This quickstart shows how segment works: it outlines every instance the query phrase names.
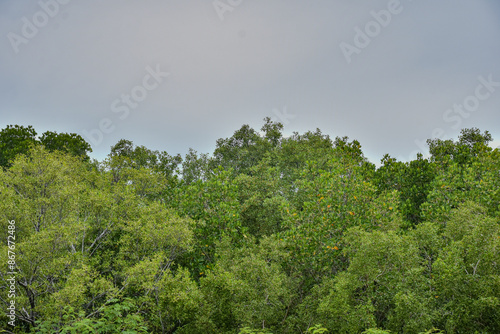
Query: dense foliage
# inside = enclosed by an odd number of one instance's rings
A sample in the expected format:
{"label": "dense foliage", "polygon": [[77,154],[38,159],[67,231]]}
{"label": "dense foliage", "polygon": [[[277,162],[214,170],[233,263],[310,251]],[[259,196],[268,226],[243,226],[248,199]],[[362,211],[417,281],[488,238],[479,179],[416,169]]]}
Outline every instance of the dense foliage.
{"label": "dense foliage", "polygon": [[[108,158],[101,162],[89,160],[90,147],[79,135],[45,132],[39,139],[32,127],[10,126],[0,132],[0,266],[0,303],[5,311],[10,304],[10,277],[15,276],[15,328],[6,311],[0,314],[0,328],[13,333],[255,333],[500,333],[500,152],[487,147],[492,135],[475,129],[464,129],[457,140],[428,140],[431,156],[404,163],[386,155],[378,168],[364,157],[360,143],[347,137],[331,139],[319,130],[283,137],[283,126],[266,117],[261,133],[245,125],[228,138],[218,140],[213,156],[190,150],[184,158],[134,145],[131,141],[121,140],[111,148]],[[9,257],[8,230],[15,238],[15,257]],[[9,274],[8,263],[15,261],[15,274]]]}

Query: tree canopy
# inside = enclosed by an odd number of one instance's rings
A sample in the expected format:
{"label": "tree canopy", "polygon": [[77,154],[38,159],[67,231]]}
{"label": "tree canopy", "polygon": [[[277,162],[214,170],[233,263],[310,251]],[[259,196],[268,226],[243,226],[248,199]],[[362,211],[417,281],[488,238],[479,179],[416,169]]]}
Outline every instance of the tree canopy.
{"label": "tree canopy", "polygon": [[91,146],[79,135],[74,133],[59,133],[50,131],[46,131],[39,139],[35,130],[32,126],[9,125],[0,131],[0,167],[6,167],[10,166],[13,159],[20,154],[27,154],[34,145],[43,145],[47,150],[52,151],[56,150],[68,153],[72,155],[81,157],[85,160],[89,160],[88,153],[92,152]]}
{"label": "tree canopy", "polygon": [[378,168],[365,157],[360,143],[345,136],[332,139],[318,129],[285,137],[282,124],[266,118],[260,132],[245,124],[230,137],[218,139],[213,155],[190,150],[183,156],[149,149],[124,138],[111,147],[106,160],[90,163],[90,146],[77,134],[46,132],[39,138],[32,126],[9,126],[0,132],[0,230],[3,235],[0,244],[0,303],[5,311],[14,301],[15,313],[0,313],[0,328],[15,333],[236,333],[240,334],[317,333],[500,333],[500,150],[488,147],[492,135],[477,129],[464,129],[457,140],[429,139],[429,158],[419,155],[413,161],[401,162],[385,154]]}

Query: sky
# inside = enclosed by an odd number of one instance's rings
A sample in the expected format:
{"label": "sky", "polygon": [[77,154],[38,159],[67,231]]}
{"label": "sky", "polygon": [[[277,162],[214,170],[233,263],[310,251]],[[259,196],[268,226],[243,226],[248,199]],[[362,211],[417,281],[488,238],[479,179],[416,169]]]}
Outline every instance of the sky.
{"label": "sky", "polygon": [[378,164],[385,153],[404,161],[413,160],[418,152],[427,153],[426,138],[456,139],[462,128],[476,127],[490,132],[495,140],[493,147],[500,146],[500,2],[496,0],[388,0],[378,1],[318,0],[314,1],[284,0],[170,0],[106,0],[72,0],[8,1],[0,1],[0,129],[10,124],[32,125],[38,133],[53,131],[81,134],[92,146],[94,159],[103,160],[114,144],[123,138],[155,150],[185,155],[190,147],[201,153],[212,153],[217,139],[229,137],[245,123],[259,131],[266,116],[285,124],[284,135],[318,129],[332,138],[345,136],[360,141],[363,151],[370,161]]}

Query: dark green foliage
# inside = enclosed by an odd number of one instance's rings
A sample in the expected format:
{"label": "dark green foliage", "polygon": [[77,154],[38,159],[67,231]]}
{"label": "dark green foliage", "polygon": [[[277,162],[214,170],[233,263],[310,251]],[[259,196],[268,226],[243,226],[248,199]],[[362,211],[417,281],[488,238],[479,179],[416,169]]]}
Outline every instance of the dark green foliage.
{"label": "dark green foliage", "polygon": [[87,153],[92,151],[91,147],[80,135],[73,133],[70,134],[64,133],[59,134],[55,132],[47,131],[40,136],[40,142],[44,147],[50,151],[59,150],[70,154],[76,156],[80,156],[85,160],[89,160]]}
{"label": "dark green foliage", "polygon": [[36,144],[36,132],[32,126],[27,127],[16,125],[9,125],[0,131],[0,166],[7,167],[11,165],[11,161],[19,154],[26,154],[32,146]]}
{"label": "dark green foliage", "polygon": [[182,161],[181,155],[171,156],[165,151],[160,152],[151,150],[143,146],[134,146],[132,141],[121,139],[118,143],[111,147],[111,151],[109,155],[111,161],[111,165],[121,169],[122,168],[133,168],[137,169],[142,168],[147,168],[160,173],[169,178],[173,177]]}
{"label": "dark green foliage", "polygon": [[87,154],[92,151],[91,147],[80,135],[73,133],[60,133],[49,131],[43,133],[41,137],[37,140],[37,133],[31,125],[27,127],[16,125],[9,125],[0,131],[0,166],[5,167],[9,167],[13,159],[20,154],[27,154],[32,146],[40,144],[44,146],[47,150],[52,151],[58,150],[81,158],[86,161],[90,160]]}
{"label": "dark green foliage", "polygon": [[270,167],[270,159],[266,159],[262,163],[251,169],[252,175],[241,174],[235,180],[238,193],[238,199],[241,209],[240,216],[242,221],[242,225],[247,228],[249,233],[259,238],[263,236],[267,236],[280,231],[282,227],[282,206],[285,205],[286,201],[281,191],[281,182],[279,172],[276,167]]}
{"label": "dark green foliage", "polygon": [[420,210],[421,205],[426,201],[429,192],[431,188],[431,183],[435,176],[435,166],[426,159],[423,159],[421,155],[417,155],[417,159],[405,164],[405,168],[401,172],[400,176],[401,184],[400,194],[401,208],[401,212],[408,223],[412,226],[419,224],[422,220]]}
{"label": "dark green foliage", "polygon": [[232,168],[236,174],[244,173],[245,174],[249,173],[249,169],[254,166],[257,165],[264,155],[266,147],[266,141],[253,129],[247,125],[243,125],[232,137],[224,139],[217,139],[216,148],[214,152],[214,167],[220,166],[227,170]]}
{"label": "dark green foliage", "polygon": [[405,227],[414,227],[422,221],[421,212],[421,205],[426,201],[428,194],[432,187],[431,183],[434,179],[436,175],[436,165],[424,158],[421,154],[417,154],[417,159],[407,163],[399,162],[387,155],[381,160],[382,166],[375,171],[373,179],[379,193],[386,191],[396,190],[399,195],[399,209],[405,220]]}

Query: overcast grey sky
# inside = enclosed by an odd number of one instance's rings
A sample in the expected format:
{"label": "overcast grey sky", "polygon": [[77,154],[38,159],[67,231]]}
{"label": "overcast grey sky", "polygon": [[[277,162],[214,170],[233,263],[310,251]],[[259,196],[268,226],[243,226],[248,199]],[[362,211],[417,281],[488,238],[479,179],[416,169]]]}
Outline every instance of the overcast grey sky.
{"label": "overcast grey sky", "polygon": [[93,147],[93,157],[104,158],[113,144],[123,137],[149,148],[184,154],[192,147],[200,152],[213,152],[216,139],[230,136],[244,123],[259,130],[266,115],[284,123],[286,133],[319,129],[333,137],[346,135],[361,142],[366,156],[377,164],[385,153],[407,161],[425,148],[425,139],[433,137],[456,138],[461,128],[474,127],[491,131],[498,147],[500,135],[500,2],[496,0],[387,0],[379,1],[301,0],[208,0],[202,1],[76,0],[0,1],[0,128],[10,124],[33,125],[39,134],[47,130],[80,133]]}

